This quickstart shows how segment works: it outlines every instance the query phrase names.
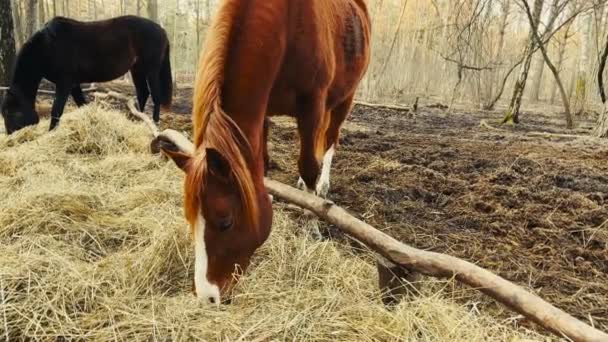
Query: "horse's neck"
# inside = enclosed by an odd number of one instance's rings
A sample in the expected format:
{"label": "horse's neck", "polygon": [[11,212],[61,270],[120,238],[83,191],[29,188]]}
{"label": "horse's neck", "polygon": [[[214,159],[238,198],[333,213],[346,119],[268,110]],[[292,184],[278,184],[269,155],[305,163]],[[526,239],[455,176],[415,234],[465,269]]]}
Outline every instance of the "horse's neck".
{"label": "horse's neck", "polygon": [[41,56],[37,56],[35,47],[31,45],[23,48],[25,49],[19,56],[16,65],[11,87],[16,89],[21,92],[25,99],[33,104],[41,81],[43,77],[41,68],[40,67],[40,60],[37,59]]}
{"label": "horse's neck", "polygon": [[42,80],[42,76],[38,77],[32,77],[31,79],[15,80],[13,83],[12,88],[16,88],[22,95],[24,100],[28,102],[28,104],[32,106],[35,104],[35,100],[39,86]]}

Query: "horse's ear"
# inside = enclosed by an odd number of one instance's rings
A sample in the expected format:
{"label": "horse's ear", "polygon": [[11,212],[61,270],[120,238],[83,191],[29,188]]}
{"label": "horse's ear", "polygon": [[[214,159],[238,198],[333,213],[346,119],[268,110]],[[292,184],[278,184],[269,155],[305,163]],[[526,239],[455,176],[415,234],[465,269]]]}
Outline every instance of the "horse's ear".
{"label": "horse's ear", "polygon": [[229,178],[231,171],[230,165],[228,161],[216,149],[210,148],[206,148],[206,155],[207,163],[209,170],[213,174],[219,177],[225,178]]}
{"label": "horse's ear", "polygon": [[176,165],[181,169],[186,172],[191,157],[190,155],[180,152],[168,149],[164,148],[166,147],[161,146],[160,149],[163,153],[173,160]]}

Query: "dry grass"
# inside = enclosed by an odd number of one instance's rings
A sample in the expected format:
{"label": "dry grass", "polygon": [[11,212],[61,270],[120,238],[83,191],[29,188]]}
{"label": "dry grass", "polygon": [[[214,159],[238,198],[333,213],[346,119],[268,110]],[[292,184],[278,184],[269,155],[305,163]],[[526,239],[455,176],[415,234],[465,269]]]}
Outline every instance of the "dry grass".
{"label": "dry grass", "polygon": [[0,339],[109,341],[164,340],[335,340],[508,341],[543,338],[522,329],[515,330],[507,324],[471,311],[444,298],[439,290],[431,291],[411,302],[401,304],[393,311],[388,311],[380,304],[374,265],[333,242],[317,242],[297,233],[300,229],[281,206],[276,206],[274,233],[258,254],[254,264],[239,286],[233,305],[214,309],[197,302],[191,293],[192,263],[191,247],[181,208],[181,174],[172,164],[148,153],[148,133],[143,125],[132,124],[121,114],[90,106],[64,116],[60,130],[48,134],[46,122],[35,128],[28,128],[9,138],[0,137],[0,249]]}

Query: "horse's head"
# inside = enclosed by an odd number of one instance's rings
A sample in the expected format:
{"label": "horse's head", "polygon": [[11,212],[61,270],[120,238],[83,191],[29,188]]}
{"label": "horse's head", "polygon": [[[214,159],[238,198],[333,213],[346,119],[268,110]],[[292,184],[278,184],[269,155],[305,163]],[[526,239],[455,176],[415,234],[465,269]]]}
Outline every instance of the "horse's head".
{"label": "horse's head", "polygon": [[167,144],[161,143],[161,148],[186,174],[184,193],[185,215],[191,226],[195,243],[195,290],[198,297],[218,305],[221,299],[227,299],[240,274],[246,270],[254,253],[266,240],[271,229],[272,211],[270,200],[264,187],[253,184],[244,184],[242,171],[235,170],[232,163],[214,148],[202,148],[195,153],[184,153],[184,149],[176,149],[174,143],[172,148],[167,148]]}
{"label": "horse's head", "polygon": [[2,104],[1,110],[5,125],[6,131],[8,135],[25,127],[31,125],[36,125],[39,121],[38,115],[35,110],[34,104],[30,101],[26,101],[25,99],[18,90],[9,89]]}

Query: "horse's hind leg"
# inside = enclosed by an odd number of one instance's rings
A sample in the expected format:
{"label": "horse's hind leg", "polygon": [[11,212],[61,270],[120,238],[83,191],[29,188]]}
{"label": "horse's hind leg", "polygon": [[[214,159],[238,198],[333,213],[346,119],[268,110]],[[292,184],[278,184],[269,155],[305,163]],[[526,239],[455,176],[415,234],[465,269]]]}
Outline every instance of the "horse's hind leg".
{"label": "horse's hind leg", "polygon": [[326,197],[329,191],[330,185],[330,177],[331,167],[334,155],[339,142],[339,136],[341,127],[351,110],[353,101],[353,97],[351,96],[331,111],[329,127],[326,132],[325,139],[325,146],[326,150],[323,158],[321,172],[319,179],[316,186],[316,192],[318,196]]}
{"label": "horse's hind leg", "polygon": [[141,72],[137,66],[131,69],[131,73],[136,90],[139,109],[142,113],[145,109],[145,106],[149,97],[150,93],[147,82],[145,73]]}
{"label": "horse's hind leg", "polygon": [[81,87],[79,83],[72,88],[71,94],[74,101],[78,107],[80,107],[84,106],[87,102]]}
{"label": "horse's hind leg", "polygon": [[319,138],[324,138],[325,120],[327,120],[325,104],[327,95],[323,92],[312,96],[306,96],[299,99],[297,119],[300,138],[300,155],[298,163],[300,176],[299,186],[304,188],[305,191],[312,192],[315,188],[316,182],[320,172],[319,161],[320,153],[324,148],[324,140]]}
{"label": "horse's hind leg", "polygon": [[160,103],[161,99],[160,94],[161,89],[160,86],[160,76],[158,70],[153,72],[149,73],[147,78],[153,102],[154,102],[153,117],[154,122],[158,125],[160,120]]}

